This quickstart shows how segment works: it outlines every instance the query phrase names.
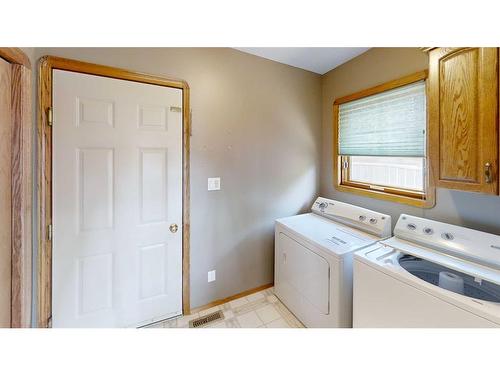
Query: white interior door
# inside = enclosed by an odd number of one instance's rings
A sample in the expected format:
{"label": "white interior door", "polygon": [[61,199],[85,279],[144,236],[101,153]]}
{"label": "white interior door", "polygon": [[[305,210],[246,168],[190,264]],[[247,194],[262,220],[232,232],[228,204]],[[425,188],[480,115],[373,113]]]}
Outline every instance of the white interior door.
{"label": "white interior door", "polygon": [[[182,90],[78,73],[54,70],[53,77],[53,267],[52,323],[54,327],[117,327],[137,326],[182,314],[182,110]],[[178,231],[174,233],[169,230],[170,224],[178,224]]]}

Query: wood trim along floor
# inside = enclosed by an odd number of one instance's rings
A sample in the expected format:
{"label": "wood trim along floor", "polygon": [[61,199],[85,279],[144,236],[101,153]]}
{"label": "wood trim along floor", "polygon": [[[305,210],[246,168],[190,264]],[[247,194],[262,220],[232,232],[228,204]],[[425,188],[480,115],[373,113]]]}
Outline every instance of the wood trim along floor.
{"label": "wood trim along floor", "polygon": [[[213,301],[205,305],[195,308],[191,310],[191,314],[194,314],[206,309],[227,303],[228,302],[241,298],[246,296],[272,287],[275,283],[270,283],[251,289],[247,290],[231,296]],[[186,315],[188,314],[183,314]]]}
{"label": "wood trim along floor", "polygon": [[11,231],[12,235],[11,266],[11,328],[25,328],[31,326],[32,260],[32,147],[31,64],[27,55],[20,48],[1,48],[0,50],[0,57],[10,63],[12,67],[12,86],[11,95],[12,117],[12,149],[11,153],[12,193],[11,197],[12,222]]}
{"label": "wood trim along floor", "polygon": [[37,176],[38,212],[39,225],[38,230],[38,264],[37,317],[38,327],[51,327],[51,289],[52,277],[51,273],[52,255],[52,244],[49,238],[47,229],[52,223],[52,194],[52,132],[49,123],[49,110],[52,106],[52,70],[56,69],[138,82],[182,89],[183,93],[183,249],[182,261],[183,277],[182,283],[183,307],[184,315],[190,315],[190,217],[189,213],[190,199],[190,98],[189,86],[186,81],[131,71],[123,69],[51,56],[44,56],[39,61],[38,92],[38,125],[37,132],[38,154]]}

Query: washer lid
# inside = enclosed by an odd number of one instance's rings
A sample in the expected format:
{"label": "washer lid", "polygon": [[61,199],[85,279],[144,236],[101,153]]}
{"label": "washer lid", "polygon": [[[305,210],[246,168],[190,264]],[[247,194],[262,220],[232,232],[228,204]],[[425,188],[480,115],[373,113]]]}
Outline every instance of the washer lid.
{"label": "washer lid", "polygon": [[337,223],[315,214],[311,213],[275,220],[276,222],[284,226],[306,240],[313,242],[334,253],[340,255],[360,249],[373,243],[380,239],[378,237],[340,223]]}
{"label": "washer lid", "polygon": [[466,273],[475,277],[489,281],[500,285],[500,270],[486,266],[450,255],[437,250],[412,243],[403,239],[393,237],[391,238],[380,242],[381,245],[391,248],[405,254],[409,254],[449,268],[453,270]]}
{"label": "washer lid", "polygon": [[443,289],[477,300],[496,303],[500,303],[500,285],[475,277],[464,272],[453,270],[425,259],[406,254],[398,257],[398,262],[401,267],[411,274],[428,283]]}

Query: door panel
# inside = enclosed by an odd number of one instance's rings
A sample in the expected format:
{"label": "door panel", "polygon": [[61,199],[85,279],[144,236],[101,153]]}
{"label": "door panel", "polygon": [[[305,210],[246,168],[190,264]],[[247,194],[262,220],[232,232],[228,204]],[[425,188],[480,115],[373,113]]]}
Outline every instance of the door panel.
{"label": "door panel", "polygon": [[78,183],[77,187],[78,191],[79,219],[79,231],[83,232],[87,231],[108,229],[113,227],[113,216],[114,212],[113,205],[114,200],[113,185],[114,167],[113,148],[98,148],[96,149],[81,149],[77,150],[77,166],[78,170],[77,175]]}
{"label": "door panel", "polygon": [[461,181],[468,183],[479,183],[481,177],[478,168],[479,133],[478,120],[478,72],[480,61],[479,49],[475,48],[447,56],[442,59],[440,65],[440,79],[441,125],[440,129],[441,149],[441,179]]}
{"label": "door panel", "polygon": [[[430,52],[429,93],[429,128],[431,153],[435,171],[435,181],[439,187],[496,194],[498,190],[498,131],[497,106],[498,74],[497,70],[498,52],[496,48],[438,48]],[[487,178],[487,172],[492,175]]]}
{"label": "door panel", "polygon": [[12,127],[11,118],[12,114],[11,109],[11,64],[0,58],[0,328],[11,327],[11,224],[11,147]]}
{"label": "door panel", "polygon": [[[180,314],[182,310],[182,112],[169,110],[173,107],[182,107],[182,90],[84,74],[53,70],[53,221],[53,327],[114,327],[137,326]],[[169,225],[178,223],[179,229],[176,233],[170,232]]]}
{"label": "door panel", "polygon": [[167,163],[167,149],[150,149],[144,148],[140,150],[140,205],[141,221],[143,224],[166,221],[167,216],[167,173],[168,168]]}

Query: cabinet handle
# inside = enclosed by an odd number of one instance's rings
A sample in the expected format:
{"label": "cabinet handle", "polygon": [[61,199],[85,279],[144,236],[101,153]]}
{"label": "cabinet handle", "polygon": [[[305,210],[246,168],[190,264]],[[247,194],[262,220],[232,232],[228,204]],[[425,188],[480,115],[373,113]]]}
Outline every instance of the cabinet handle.
{"label": "cabinet handle", "polygon": [[485,175],[485,179],[486,183],[492,183],[492,172],[491,165],[488,161],[485,165],[485,172],[484,170]]}

